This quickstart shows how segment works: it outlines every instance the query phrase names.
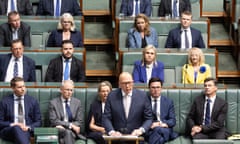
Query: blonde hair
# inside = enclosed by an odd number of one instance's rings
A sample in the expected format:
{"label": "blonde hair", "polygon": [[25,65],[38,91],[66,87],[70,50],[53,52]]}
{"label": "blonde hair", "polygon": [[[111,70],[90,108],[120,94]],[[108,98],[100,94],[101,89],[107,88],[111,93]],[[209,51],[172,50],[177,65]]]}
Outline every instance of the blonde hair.
{"label": "blonde hair", "polygon": [[142,54],[142,66],[144,66],[145,62],[145,53],[149,50],[153,50],[154,52],[155,57],[153,63],[155,65],[157,65],[157,61],[156,63],[157,59],[157,52],[156,48],[152,45],[148,45],[143,49]]}
{"label": "blonde hair", "polygon": [[191,48],[188,53],[188,63],[192,65],[191,56],[194,50],[195,51],[198,53],[199,57],[199,65],[206,63],[205,62],[205,57],[201,49],[194,47],[195,48]]}
{"label": "blonde hair", "polygon": [[144,20],[146,24],[144,31],[144,33],[147,37],[148,36],[151,34],[150,31],[150,25],[149,20],[147,16],[143,14],[139,14],[135,17],[134,24],[134,28],[138,31],[139,31],[137,25],[137,20],[140,18],[144,19]]}
{"label": "blonde hair", "polygon": [[73,16],[69,13],[64,13],[60,18],[58,24],[57,29],[62,30],[63,29],[62,25],[62,21],[63,23],[64,19],[68,19],[66,20],[71,21],[71,26],[70,30],[73,31],[75,31],[75,24]]}
{"label": "blonde hair", "polygon": [[108,81],[105,81],[101,82],[98,86],[98,92],[100,92],[102,87],[107,86],[111,89],[109,90],[112,91],[112,86],[110,82]]}

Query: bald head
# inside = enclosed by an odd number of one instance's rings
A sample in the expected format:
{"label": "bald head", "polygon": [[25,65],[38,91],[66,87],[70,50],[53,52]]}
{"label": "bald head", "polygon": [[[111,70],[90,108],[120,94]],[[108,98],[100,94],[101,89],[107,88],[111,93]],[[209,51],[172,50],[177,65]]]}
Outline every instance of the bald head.
{"label": "bald head", "polygon": [[127,94],[128,94],[132,91],[133,87],[133,79],[131,74],[127,72],[122,72],[119,77],[119,87]]}

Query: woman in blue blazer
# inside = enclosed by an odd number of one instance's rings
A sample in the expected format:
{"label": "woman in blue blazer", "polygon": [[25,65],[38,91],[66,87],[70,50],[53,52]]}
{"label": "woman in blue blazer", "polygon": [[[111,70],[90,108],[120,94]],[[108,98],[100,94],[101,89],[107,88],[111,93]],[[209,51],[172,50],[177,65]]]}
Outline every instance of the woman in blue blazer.
{"label": "woman in blue blazer", "polygon": [[73,43],[74,47],[83,47],[82,36],[81,32],[75,29],[75,25],[73,17],[70,13],[64,13],[60,18],[58,25],[57,30],[53,30],[50,34],[47,43],[47,47],[61,47],[62,45],[62,41],[65,40],[71,40]]}
{"label": "woman in blue blazer", "polygon": [[128,31],[127,43],[127,47],[130,48],[143,48],[148,45],[154,45],[157,49],[158,45],[158,36],[156,30],[152,27],[150,27],[150,25],[149,20],[147,16],[143,14],[140,14],[135,17],[134,25],[135,26]]}
{"label": "woman in blue blazer", "polygon": [[157,77],[163,81],[164,81],[164,64],[161,62],[156,60],[157,56],[156,48],[152,45],[148,45],[143,49],[142,56],[142,60],[139,60],[134,63],[133,76],[134,82],[137,83],[148,83],[149,79],[153,77]]}

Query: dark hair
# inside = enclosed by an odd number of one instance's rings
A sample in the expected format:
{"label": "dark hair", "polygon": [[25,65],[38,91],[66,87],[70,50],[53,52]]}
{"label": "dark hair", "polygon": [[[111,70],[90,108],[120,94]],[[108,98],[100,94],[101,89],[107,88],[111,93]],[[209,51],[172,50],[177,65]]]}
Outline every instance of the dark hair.
{"label": "dark hair", "polygon": [[204,84],[209,81],[213,81],[213,82],[216,87],[218,83],[216,79],[211,77],[209,77],[204,80]]}
{"label": "dark hair", "polygon": [[152,77],[149,81],[148,85],[150,89],[150,87],[151,83],[156,82],[160,82],[161,86],[163,86],[163,81],[160,79],[156,77]]}
{"label": "dark hair", "polygon": [[16,11],[10,11],[8,14],[8,19],[13,15],[18,15],[20,14]]}
{"label": "dark hair", "polygon": [[192,18],[192,14],[191,11],[183,11],[181,14],[181,18],[183,14],[186,15],[191,16]]}
{"label": "dark hair", "polygon": [[70,40],[63,40],[62,43],[62,45],[69,43],[71,43],[73,46],[73,42]]}
{"label": "dark hair", "polygon": [[11,41],[11,46],[16,43],[20,43],[23,44],[21,39],[16,39]]}
{"label": "dark hair", "polygon": [[23,81],[25,80],[21,77],[15,77],[11,79],[10,85],[12,88],[16,86],[16,82]]}

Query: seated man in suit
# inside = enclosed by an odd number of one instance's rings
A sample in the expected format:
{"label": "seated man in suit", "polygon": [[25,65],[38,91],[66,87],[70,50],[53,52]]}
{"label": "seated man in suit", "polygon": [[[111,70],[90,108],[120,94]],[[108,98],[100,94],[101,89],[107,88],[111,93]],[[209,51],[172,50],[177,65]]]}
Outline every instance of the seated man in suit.
{"label": "seated man in suit", "polygon": [[161,95],[162,83],[162,81],[158,78],[151,78],[149,82],[149,88],[150,94],[149,99],[151,100],[153,113],[153,122],[151,126],[151,128],[147,134],[149,140],[149,144],[164,144],[164,143],[177,137],[179,135],[173,131],[173,128],[176,124],[175,112],[174,107],[173,101],[167,97]]}
{"label": "seated man in suit", "polygon": [[158,16],[163,17],[167,16],[171,16],[172,18],[176,18],[180,17],[181,13],[185,11],[191,11],[191,5],[190,0],[161,0],[160,3],[159,7]]}
{"label": "seated man in suit", "polygon": [[80,7],[80,6],[77,0],[40,0],[39,3],[36,14],[37,15],[53,16],[58,17],[62,15],[64,13],[69,13],[73,16],[81,16],[82,14]]}
{"label": "seated man in suit", "polygon": [[83,121],[83,111],[82,107],[81,102],[80,100],[74,97],[72,97],[72,95],[74,91],[74,85],[73,81],[69,80],[65,80],[67,81],[63,81],[61,88],[60,87],[61,96],[57,97],[50,101],[49,108],[49,113],[50,125],[57,128],[59,132],[59,143],[62,144],[74,144],[77,138],[84,139],[85,141],[85,137],[80,134],[80,131],[82,127]]}
{"label": "seated man in suit", "polygon": [[18,39],[22,40],[23,45],[28,47],[31,46],[31,38],[30,40],[31,34],[31,29],[29,25],[23,22],[22,23],[20,19],[20,15],[18,12],[14,11],[13,11],[8,14],[8,22],[0,25],[0,46],[11,46],[12,39],[13,40]]}
{"label": "seated man in suit", "polygon": [[21,40],[17,39],[15,40],[13,40],[11,45],[11,49],[10,49],[12,53],[7,54],[3,55],[0,55],[0,66],[1,64],[0,71],[0,81],[10,82],[10,80],[14,77],[18,76],[23,78],[25,82],[36,82],[35,61],[28,57],[23,55],[24,49],[24,47]]}
{"label": "seated man in suit", "polygon": [[17,11],[20,13],[18,14],[25,15],[33,15],[33,11],[32,4],[30,1],[31,0],[1,0],[0,3],[0,15],[7,15],[9,12],[13,11]]}
{"label": "seated man in suit", "polygon": [[[106,102],[102,122],[107,134],[111,136],[120,136],[123,134],[129,134],[134,136],[138,136],[143,135],[147,132],[150,127],[152,123],[152,111],[150,102],[145,92],[135,89],[133,89],[133,79],[131,74],[127,72],[122,72],[119,77],[119,87],[121,87],[117,89],[112,91],[109,95]],[[123,144],[122,142],[119,143]]]}
{"label": "seated man in suit", "polygon": [[120,13],[124,14],[124,16],[136,16],[140,13],[142,13],[149,17],[151,16],[152,8],[151,1],[149,0],[122,0],[121,6],[120,9]]}
{"label": "seated man in suit", "polygon": [[81,82],[85,81],[85,69],[83,64],[82,61],[73,56],[74,50],[73,44],[71,40],[64,40],[62,41],[62,45],[61,52],[62,50],[62,55],[58,57],[51,60],[48,67],[46,74],[45,81],[48,82],[60,82],[64,80],[72,80],[75,82]]}
{"label": "seated man in suit", "polygon": [[11,81],[11,83],[10,83],[13,93],[3,98],[0,103],[0,138],[4,139],[5,140],[10,141],[16,144],[29,144],[30,142],[30,137],[33,136],[34,128],[36,127],[40,127],[41,125],[41,116],[39,104],[37,100],[33,97],[26,94],[26,89],[23,78],[19,77],[14,77]]}
{"label": "seated man in suit", "polygon": [[205,48],[205,45],[200,31],[196,29],[195,29],[190,26],[192,21],[192,16],[191,12],[187,11],[186,11],[181,14],[180,23],[181,21],[181,26],[173,29],[169,32],[165,46],[165,48],[177,48],[186,49],[194,47],[203,48]]}
{"label": "seated man in suit", "polygon": [[223,139],[228,138],[229,134],[224,126],[225,124],[228,109],[228,105],[226,101],[218,97],[216,93],[217,91],[217,83],[215,79],[213,78],[206,78],[204,82],[204,84],[205,94],[200,96],[196,97],[187,116],[186,123],[186,134],[191,136],[194,139]]}

